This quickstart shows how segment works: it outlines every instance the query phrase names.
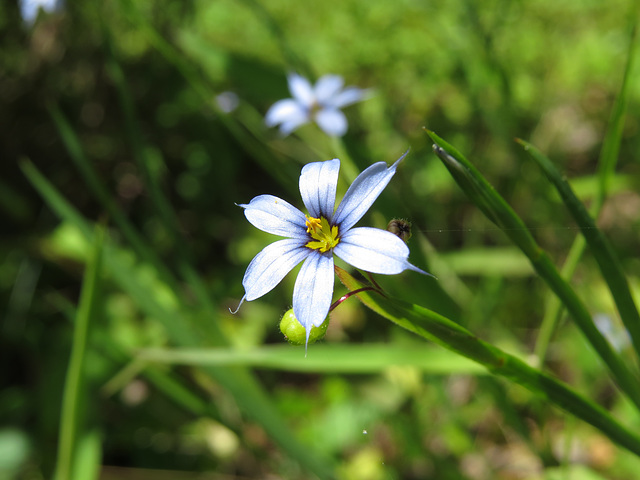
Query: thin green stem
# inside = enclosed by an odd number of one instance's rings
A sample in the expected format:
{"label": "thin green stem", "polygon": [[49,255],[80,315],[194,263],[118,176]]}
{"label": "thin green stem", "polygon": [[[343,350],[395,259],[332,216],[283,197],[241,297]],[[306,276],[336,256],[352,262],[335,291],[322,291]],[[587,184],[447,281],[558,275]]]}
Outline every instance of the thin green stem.
{"label": "thin green stem", "polygon": [[98,226],[94,242],[91,258],[87,266],[74,328],[73,340],[63,395],[56,468],[54,476],[54,480],[72,480],[72,471],[76,450],[77,436],[80,430],[80,407],[83,401],[83,369],[89,329],[91,320],[95,316],[101,268],[102,248],[105,230]]}

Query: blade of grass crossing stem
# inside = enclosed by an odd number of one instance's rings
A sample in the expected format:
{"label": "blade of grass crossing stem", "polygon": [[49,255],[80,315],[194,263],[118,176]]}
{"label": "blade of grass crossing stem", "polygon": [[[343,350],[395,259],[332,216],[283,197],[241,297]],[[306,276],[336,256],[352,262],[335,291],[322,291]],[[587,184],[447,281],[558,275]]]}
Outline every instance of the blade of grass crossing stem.
{"label": "blade of grass crossing stem", "polygon": [[72,474],[74,464],[77,460],[76,455],[79,451],[77,437],[86,433],[82,431],[80,416],[81,406],[84,400],[85,391],[83,383],[83,367],[90,324],[96,313],[96,307],[99,300],[99,280],[101,276],[101,266],[103,251],[104,231],[103,227],[98,227],[94,240],[91,256],[87,264],[78,308],[74,326],[73,340],[63,395],[57,459],[54,480],[70,480],[74,478]]}
{"label": "blade of grass crossing stem", "polygon": [[432,132],[427,132],[435,144],[434,150],[466,195],[477,205],[490,210],[488,215],[527,256],[536,271],[563,303],[579,328],[610,370],[618,386],[640,410],[640,383],[635,375],[596,327],[591,316],[583,303],[569,284],[562,277],[546,252],[539,247],[522,221],[513,210],[469,161],[452,146]]}
{"label": "blade of grass crossing stem", "polygon": [[[207,367],[203,369],[232,395],[240,408],[262,426],[270,437],[293,459],[297,460],[301,466],[322,479],[333,478],[333,462],[307,446],[300,443],[292,434],[265,391],[248,370],[237,367]],[[183,305],[170,299],[163,301],[150,293],[154,291],[156,279],[150,277],[141,264],[136,264],[130,253],[107,243],[104,250],[105,263],[109,265],[109,272],[122,290],[129,294],[141,311],[150,317],[160,321],[174,342],[185,347],[194,347],[201,346],[204,339],[195,328],[192,319],[196,316]],[[92,241],[93,235],[87,221],[70,205],[38,170],[29,162],[22,162],[21,167],[31,183],[57,215],[78,228],[88,242]],[[211,317],[205,320],[211,322]]]}
{"label": "blade of grass crossing stem", "polygon": [[640,355],[640,315],[633,299],[630,288],[620,262],[613,248],[608,240],[597,226],[584,205],[577,197],[569,184],[561,175],[554,165],[548,158],[532,145],[522,140],[517,140],[536,162],[557,190],[572,216],[580,228],[580,232],[585,238],[592,254],[596,261],[613,297],[622,320],[631,337],[636,353]]}
{"label": "blade of grass crossing stem", "polygon": [[[598,175],[599,184],[597,193],[589,210],[592,217],[597,219],[609,189],[610,179],[615,171],[622,137],[625,114],[627,109],[629,88],[638,41],[638,15],[640,11],[640,3],[636,2],[631,8],[630,21],[632,25],[626,63],[621,86],[615,101],[599,158]],[[547,303],[543,320],[538,337],[536,340],[535,353],[539,363],[543,365],[548,346],[555,327],[559,321],[564,310],[561,303],[555,299],[550,299]],[[583,235],[578,235],[573,242],[561,271],[563,278],[570,280],[586,247],[586,241]]]}
{"label": "blade of grass crossing stem", "polygon": [[139,352],[139,358],[146,362],[188,365],[244,365],[264,369],[273,369],[298,372],[362,374],[382,372],[391,365],[413,366],[430,375],[471,374],[485,374],[486,370],[460,356],[439,348],[431,348],[420,345],[371,344],[351,345],[325,344],[317,345],[309,352],[305,361],[300,363],[300,349],[285,345],[271,345],[245,351],[231,348],[197,349],[146,349]]}
{"label": "blade of grass crossing stem", "polygon": [[[640,436],[624,427],[603,408],[586,398],[562,382],[539,370],[532,368],[521,360],[480,339],[472,333],[449,319],[420,306],[387,298],[374,292],[364,291],[356,295],[366,306],[390,321],[418,335],[483,365],[493,374],[501,376],[524,387],[533,393],[541,396],[564,410],[599,429],[612,440],[635,454],[640,455]],[[336,272],[342,283],[352,292],[365,286],[339,267],[335,267]]]}

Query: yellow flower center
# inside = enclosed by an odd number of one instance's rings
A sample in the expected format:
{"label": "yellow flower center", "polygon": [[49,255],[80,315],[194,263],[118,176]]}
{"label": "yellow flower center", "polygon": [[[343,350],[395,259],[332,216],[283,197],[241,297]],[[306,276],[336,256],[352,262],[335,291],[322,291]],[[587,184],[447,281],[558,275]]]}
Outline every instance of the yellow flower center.
{"label": "yellow flower center", "polygon": [[307,231],[313,240],[309,241],[306,245],[307,248],[318,250],[322,253],[324,253],[332,249],[339,243],[340,239],[338,235],[338,227],[329,225],[328,220],[323,217],[317,218],[306,216],[306,221]]}

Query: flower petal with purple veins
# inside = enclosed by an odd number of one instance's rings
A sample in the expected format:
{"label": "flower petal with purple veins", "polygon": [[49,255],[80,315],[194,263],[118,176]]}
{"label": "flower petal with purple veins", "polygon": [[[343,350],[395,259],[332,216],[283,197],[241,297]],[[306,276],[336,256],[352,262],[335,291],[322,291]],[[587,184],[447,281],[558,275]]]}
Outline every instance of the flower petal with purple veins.
{"label": "flower petal with purple veins", "polygon": [[332,219],[334,209],[340,162],[337,158],[330,161],[309,163],[303,167],[300,177],[299,186],[303,202],[308,211],[310,216],[316,218],[323,216],[329,220]]}

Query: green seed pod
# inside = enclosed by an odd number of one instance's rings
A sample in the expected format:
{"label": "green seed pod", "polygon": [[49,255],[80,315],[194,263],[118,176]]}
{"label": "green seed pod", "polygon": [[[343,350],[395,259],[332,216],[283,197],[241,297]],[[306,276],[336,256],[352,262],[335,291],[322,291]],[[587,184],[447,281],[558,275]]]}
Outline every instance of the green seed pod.
{"label": "green seed pod", "polygon": [[411,236],[411,224],[409,221],[402,219],[393,219],[388,223],[387,230],[397,236],[401,239],[406,243]]}
{"label": "green seed pod", "polygon": [[[283,316],[280,323],[280,330],[291,345],[305,345],[306,339],[306,330],[299,322],[293,313],[293,309],[289,309]],[[313,326],[310,333],[308,344],[312,344],[324,337],[329,323],[328,318],[318,327]]]}

